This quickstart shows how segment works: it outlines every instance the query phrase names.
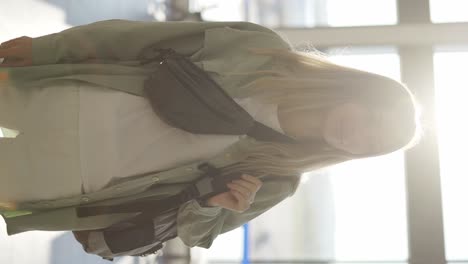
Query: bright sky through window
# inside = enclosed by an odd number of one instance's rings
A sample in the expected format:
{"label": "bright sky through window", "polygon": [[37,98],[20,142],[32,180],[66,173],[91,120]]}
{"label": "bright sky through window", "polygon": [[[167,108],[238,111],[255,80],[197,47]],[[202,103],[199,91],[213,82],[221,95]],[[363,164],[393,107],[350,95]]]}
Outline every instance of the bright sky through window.
{"label": "bright sky through window", "polygon": [[329,26],[349,26],[372,25],[380,25],[397,24],[396,0],[352,0],[354,1],[346,0],[327,0],[328,22]]}
{"label": "bright sky through window", "polygon": [[439,148],[441,167],[442,191],[443,199],[446,253],[448,260],[455,260],[468,259],[468,252],[467,248],[468,242],[468,212],[467,208],[468,194],[468,173],[466,153],[466,149],[468,149],[468,122],[466,122],[466,113],[468,113],[468,108],[466,102],[468,95],[468,78],[466,72],[468,68],[468,52],[438,52],[434,55],[435,69],[435,76]]}
{"label": "bright sky through window", "polygon": [[455,22],[464,22],[468,21],[468,0],[432,0],[430,2],[431,14],[431,18],[434,23]]}

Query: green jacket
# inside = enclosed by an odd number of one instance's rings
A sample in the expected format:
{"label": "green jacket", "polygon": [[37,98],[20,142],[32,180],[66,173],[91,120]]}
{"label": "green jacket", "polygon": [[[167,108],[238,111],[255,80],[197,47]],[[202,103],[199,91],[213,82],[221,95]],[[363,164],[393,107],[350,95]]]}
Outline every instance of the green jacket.
{"label": "green jacket", "polygon": [[[237,98],[249,96],[247,91],[241,88],[255,77],[238,74],[260,69],[268,69],[271,58],[247,52],[249,48],[268,48],[291,49],[290,45],[273,31],[267,28],[247,22],[142,22],[119,20],[109,20],[72,28],[61,32],[33,39],[33,67],[3,68],[8,73],[11,83],[25,92],[30,88],[55,82],[86,83],[143,96],[143,83],[152,68],[140,65],[141,60],[152,55],[151,45],[163,48],[172,48],[179,52],[190,56],[191,60],[210,74],[215,81],[230,95]],[[117,204],[143,197],[162,198],[175,194],[203,172],[196,168],[203,161],[160,172],[156,172],[114,181],[99,191],[78,196],[54,200],[21,202],[14,211],[3,210],[2,214],[7,225],[7,233],[11,235],[32,230],[86,230],[103,228],[122,220],[135,216],[135,214],[114,214],[77,218],[74,207],[84,204],[106,205]],[[184,204],[178,211],[177,224],[178,235],[187,246],[209,247],[218,234],[234,229],[266,211],[295,192],[298,184],[299,175],[296,181],[265,182],[250,209],[243,213],[236,213],[219,207],[203,208],[195,201]],[[217,167],[231,164],[245,157],[250,144],[254,139],[241,135],[238,142],[225,149],[223,153],[212,158],[209,162]],[[161,187],[148,190],[148,187],[156,184]]]}

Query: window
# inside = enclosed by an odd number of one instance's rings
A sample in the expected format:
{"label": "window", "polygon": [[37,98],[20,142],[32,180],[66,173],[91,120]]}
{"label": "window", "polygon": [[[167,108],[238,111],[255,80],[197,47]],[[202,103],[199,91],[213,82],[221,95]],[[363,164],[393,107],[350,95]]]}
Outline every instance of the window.
{"label": "window", "polygon": [[245,1],[237,0],[233,1],[211,0],[190,0],[192,11],[198,11],[203,10],[203,18],[206,20],[247,20],[271,27],[309,27],[324,26],[341,27],[371,25],[388,25],[397,23],[396,6],[396,0],[356,0],[352,1],[344,0],[290,0],[286,1],[278,0],[257,0]]}
{"label": "window", "polygon": [[430,0],[431,18],[434,23],[459,22],[464,22],[468,21],[468,1],[464,0]]}
{"label": "window", "polygon": [[468,79],[466,72],[468,65],[468,47],[461,51],[438,50],[434,56],[438,130],[443,202],[444,212],[444,222],[446,250],[446,256],[449,261],[468,260],[468,252],[467,248],[468,242],[468,212],[467,208],[468,194],[468,173],[466,153],[468,146],[468,125],[465,116],[468,111],[466,100],[468,96]]}
{"label": "window", "polygon": [[352,26],[375,25],[382,25],[395,24],[397,23],[396,8],[396,1],[392,0],[356,0],[352,1],[346,0],[327,0],[328,25],[333,26]]}
{"label": "window", "polygon": [[190,8],[191,12],[201,11],[203,19],[209,21],[238,21],[245,20],[244,1],[242,0],[232,0],[228,1],[216,0],[190,0]]}

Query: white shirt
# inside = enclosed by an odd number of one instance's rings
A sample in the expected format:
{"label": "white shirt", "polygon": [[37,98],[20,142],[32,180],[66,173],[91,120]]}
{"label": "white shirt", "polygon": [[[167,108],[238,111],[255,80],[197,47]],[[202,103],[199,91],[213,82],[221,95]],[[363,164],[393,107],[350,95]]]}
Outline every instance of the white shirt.
{"label": "white shirt", "polygon": [[[96,191],[102,188],[114,177],[126,177],[147,172],[167,169],[209,158],[216,155],[224,149],[237,141],[240,137],[229,135],[219,135],[193,134],[171,126],[162,121],[153,111],[149,102],[146,98],[119,91],[99,87],[83,86],[80,89],[80,157],[83,188],[86,193]],[[277,105],[269,104],[263,104],[251,98],[234,100],[256,120],[282,133],[277,116]]]}

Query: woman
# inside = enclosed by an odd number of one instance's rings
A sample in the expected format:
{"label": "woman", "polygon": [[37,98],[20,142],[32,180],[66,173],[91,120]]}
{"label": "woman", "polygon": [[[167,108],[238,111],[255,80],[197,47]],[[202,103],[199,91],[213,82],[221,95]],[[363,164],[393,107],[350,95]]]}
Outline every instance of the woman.
{"label": "woman", "polygon": [[[287,42],[270,29],[247,22],[163,23],[110,20],[72,28],[59,33],[32,39],[25,37],[1,44],[0,57],[4,57],[0,101],[0,125],[20,132],[15,139],[0,139],[0,153],[2,162],[0,200],[6,202],[3,214],[10,235],[30,230],[72,230],[88,252],[107,257],[118,255],[108,251],[100,230],[132,218],[135,214],[111,214],[80,218],[75,215],[75,208],[82,204],[114,205],[145,197],[164,198],[177,193],[200,174],[196,166],[206,161],[219,168],[223,168],[222,173],[238,172],[246,175],[228,185],[229,191],[203,201],[189,201],[172,214],[173,224],[156,231],[160,237],[179,236],[187,246],[209,247],[218,234],[231,230],[254,218],[294,193],[301,173],[348,160],[384,154],[413,145],[419,133],[414,98],[405,86],[389,78],[336,65],[317,55],[306,55],[295,52]],[[171,48],[187,56],[210,75],[231,97],[258,121],[295,139],[301,144],[256,141],[250,138],[225,135],[196,135],[171,127],[155,116],[142,92],[143,83],[153,68],[140,63],[151,56],[154,48]],[[276,175],[289,180],[259,181],[264,175]],[[138,250],[118,253],[125,255],[142,253]]]}

